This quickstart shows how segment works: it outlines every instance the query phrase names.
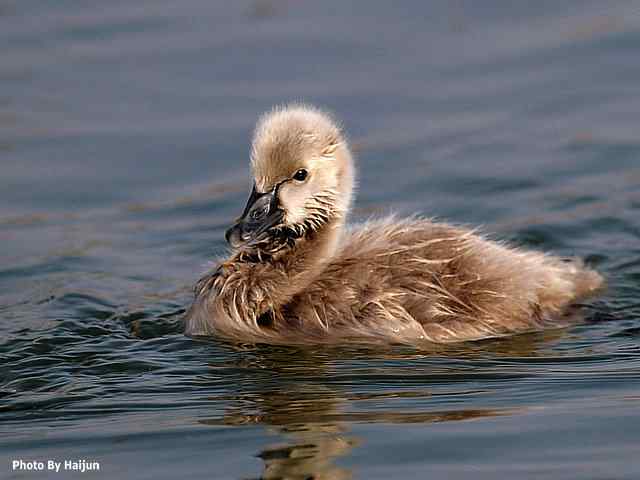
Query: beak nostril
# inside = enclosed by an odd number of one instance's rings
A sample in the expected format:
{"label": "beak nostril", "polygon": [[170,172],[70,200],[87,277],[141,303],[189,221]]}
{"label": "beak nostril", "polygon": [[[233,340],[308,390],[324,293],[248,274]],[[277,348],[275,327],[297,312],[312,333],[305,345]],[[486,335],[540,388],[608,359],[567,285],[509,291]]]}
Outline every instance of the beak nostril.
{"label": "beak nostril", "polygon": [[264,204],[266,205],[260,206],[261,207],[255,209],[250,212],[250,218],[253,220],[258,220],[263,217],[268,213],[269,209],[269,204]]}
{"label": "beak nostril", "polygon": [[269,216],[272,209],[271,207],[272,199],[271,195],[265,193],[262,197],[256,200],[249,210],[246,216],[250,222],[260,222]]}

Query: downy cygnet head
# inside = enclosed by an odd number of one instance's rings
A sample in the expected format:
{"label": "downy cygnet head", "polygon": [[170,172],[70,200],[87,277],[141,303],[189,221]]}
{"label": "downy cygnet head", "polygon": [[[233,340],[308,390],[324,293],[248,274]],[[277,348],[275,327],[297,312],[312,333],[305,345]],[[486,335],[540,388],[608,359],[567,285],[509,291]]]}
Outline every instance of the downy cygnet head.
{"label": "downy cygnet head", "polygon": [[302,105],[289,105],[266,114],[259,120],[254,136],[251,151],[251,164],[254,182],[251,194],[242,215],[226,233],[226,239],[233,248],[274,252],[311,232],[315,232],[330,224],[342,224],[350,205],[354,180],[352,157],[345,139],[336,122],[327,114],[314,108]]}

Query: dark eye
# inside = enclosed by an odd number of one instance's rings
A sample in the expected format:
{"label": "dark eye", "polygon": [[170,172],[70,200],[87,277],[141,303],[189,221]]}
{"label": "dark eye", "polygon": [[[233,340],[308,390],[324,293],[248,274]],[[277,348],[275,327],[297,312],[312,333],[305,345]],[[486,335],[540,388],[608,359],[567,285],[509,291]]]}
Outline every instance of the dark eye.
{"label": "dark eye", "polygon": [[303,181],[307,178],[308,174],[307,170],[303,169],[299,169],[294,175],[293,178],[297,181]]}

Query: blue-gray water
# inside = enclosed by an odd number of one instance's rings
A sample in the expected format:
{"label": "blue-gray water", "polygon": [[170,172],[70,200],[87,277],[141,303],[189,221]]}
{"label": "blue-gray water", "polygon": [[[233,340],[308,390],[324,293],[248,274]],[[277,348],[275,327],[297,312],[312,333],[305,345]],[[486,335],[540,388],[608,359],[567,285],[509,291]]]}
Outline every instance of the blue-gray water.
{"label": "blue-gray water", "polygon": [[[82,1],[7,0],[0,4],[0,454],[0,478],[66,478],[72,474],[12,471],[11,460],[83,459],[100,462],[101,470],[89,478],[261,478],[270,479],[415,478],[640,479],[640,4],[636,1],[466,1],[406,2],[146,0]],[[223,230],[241,209],[249,188],[247,157],[251,129],[260,112],[292,98],[317,103],[342,118],[359,155],[360,181],[356,218],[387,211],[416,212],[484,227],[516,243],[565,255],[582,255],[608,278],[609,292],[587,306],[587,323],[572,328],[423,352],[399,347],[380,349],[278,348],[193,340],[182,336],[180,320],[195,281],[211,259],[224,252]]]}

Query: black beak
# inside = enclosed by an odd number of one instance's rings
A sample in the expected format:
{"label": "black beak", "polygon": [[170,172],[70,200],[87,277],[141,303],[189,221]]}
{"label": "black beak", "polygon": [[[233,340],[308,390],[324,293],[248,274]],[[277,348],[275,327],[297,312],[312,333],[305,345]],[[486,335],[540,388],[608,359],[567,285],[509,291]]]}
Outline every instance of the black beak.
{"label": "black beak", "polygon": [[232,247],[236,248],[250,243],[259,240],[261,236],[271,228],[281,222],[284,212],[278,207],[277,190],[277,186],[271,192],[261,193],[256,192],[255,183],[245,208],[241,216],[232,227],[227,230],[225,234],[225,239]]}

